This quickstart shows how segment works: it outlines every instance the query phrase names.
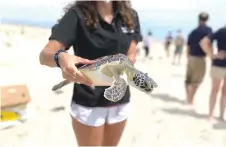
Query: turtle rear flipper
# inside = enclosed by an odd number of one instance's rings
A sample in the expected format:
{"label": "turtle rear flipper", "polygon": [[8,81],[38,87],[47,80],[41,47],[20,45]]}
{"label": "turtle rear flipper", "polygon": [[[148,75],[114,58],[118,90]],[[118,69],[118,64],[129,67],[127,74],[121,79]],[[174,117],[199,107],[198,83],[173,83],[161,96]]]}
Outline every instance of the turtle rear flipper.
{"label": "turtle rear flipper", "polygon": [[127,87],[127,83],[126,82],[123,78],[119,77],[120,78],[115,78],[114,82],[113,82],[112,86],[106,89],[105,88],[104,97],[107,99],[111,101],[116,102],[122,99],[126,92]]}
{"label": "turtle rear flipper", "polygon": [[65,80],[61,82],[54,86],[53,85],[52,91],[55,91],[60,89],[66,85],[70,84],[71,82],[67,80]]}

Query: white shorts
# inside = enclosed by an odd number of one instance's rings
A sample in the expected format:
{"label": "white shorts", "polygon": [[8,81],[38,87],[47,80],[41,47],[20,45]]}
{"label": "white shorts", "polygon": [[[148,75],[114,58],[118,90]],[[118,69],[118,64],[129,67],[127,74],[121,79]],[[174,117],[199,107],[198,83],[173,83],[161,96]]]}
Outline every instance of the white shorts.
{"label": "white shorts", "polygon": [[72,102],[71,109],[71,116],[77,120],[81,123],[90,126],[101,126],[105,124],[105,123],[110,124],[118,123],[123,121],[127,119],[128,117],[129,109],[129,105],[128,103],[115,106],[111,107],[86,107],[73,103]]}

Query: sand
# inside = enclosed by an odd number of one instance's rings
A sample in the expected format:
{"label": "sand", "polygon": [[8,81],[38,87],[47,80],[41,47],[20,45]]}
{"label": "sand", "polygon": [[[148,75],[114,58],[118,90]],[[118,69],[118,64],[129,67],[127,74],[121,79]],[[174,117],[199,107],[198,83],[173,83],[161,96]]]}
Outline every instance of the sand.
{"label": "sand", "polygon": [[[119,146],[142,146],[167,147],[171,146],[176,147],[226,147],[226,125],[216,120],[212,123],[207,121],[208,103],[210,88],[209,72],[208,71],[205,80],[196,96],[195,103],[195,109],[192,110],[184,104],[185,95],[184,90],[184,79],[186,60],[180,65],[176,66],[171,66],[171,60],[154,58],[155,60],[143,59],[143,53],[142,51],[135,66],[145,72],[155,79],[160,86],[149,96],[131,87],[132,99],[129,114],[128,125],[127,125]],[[11,128],[1,130],[1,147],[26,147],[35,146],[42,147],[59,146],[76,147],[77,145],[71,127],[71,122],[69,114],[69,109],[72,92],[72,84],[66,87],[60,92],[54,94],[51,90],[53,85],[62,80],[60,70],[46,67],[40,66],[38,62],[38,53],[44,46],[48,37],[49,29],[43,34],[37,34],[35,39],[26,34],[22,37],[16,36],[21,41],[16,41],[12,48],[1,50],[0,59],[0,77],[1,85],[20,84],[27,84],[31,94],[32,100],[29,105],[28,112],[29,120],[24,123]],[[162,44],[156,42],[156,47],[152,50],[162,50]],[[216,116],[218,116],[218,105],[217,103]],[[21,49],[24,51],[21,54]]]}

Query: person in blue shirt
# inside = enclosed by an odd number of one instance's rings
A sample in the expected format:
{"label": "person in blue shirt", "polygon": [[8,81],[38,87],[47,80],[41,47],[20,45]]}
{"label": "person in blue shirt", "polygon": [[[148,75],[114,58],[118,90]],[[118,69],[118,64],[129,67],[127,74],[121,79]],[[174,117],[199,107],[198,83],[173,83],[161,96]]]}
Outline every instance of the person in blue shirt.
{"label": "person in blue shirt", "polygon": [[173,40],[172,33],[173,32],[168,32],[168,34],[165,39],[165,49],[166,57],[169,58],[170,56],[170,46]]}
{"label": "person in blue shirt", "polygon": [[146,59],[149,55],[150,51],[151,38],[152,34],[150,30],[147,35],[147,36],[144,37],[144,43],[145,55]]}
{"label": "person in blue shirt", "polygon": [[[225,121],[224,119],[224,115],[226,108],[226,26],[221,28],[220,29],[211,35],[208,36],[202,39],[202,40],[200,43],[204,52],[212,59],[211,75],[212,81],[212,88],[210,97],[209,110],[209,118],[211,121],[213,117],[213,113],[217,97],[218,93],[220,89],[221,83],[223,83],[221,90],[220,110],[220,119]],[[213,41],[217,41],[217,47],[218,53],[216,54],[214,54],[213,47],[211,46],[211,42]]]}
{"label": "person in blue shirt", "polygon": [[196,92],[204,77],[206,68],[206,64],[205,57],[206,55],[201,48],[199,43],[202,38],[212,33],[212,29],[208,26],[207,27],[207,22],[209,18],[209,16],[207,13],[203,12],[201,13],[200,13],[198,17],[199,21],[199,25],[190,33],[188,37],[187,48],[187,68],[186,75],[185,86],[187,97],[187,102],[189,105],[193,105],[194,97]]}

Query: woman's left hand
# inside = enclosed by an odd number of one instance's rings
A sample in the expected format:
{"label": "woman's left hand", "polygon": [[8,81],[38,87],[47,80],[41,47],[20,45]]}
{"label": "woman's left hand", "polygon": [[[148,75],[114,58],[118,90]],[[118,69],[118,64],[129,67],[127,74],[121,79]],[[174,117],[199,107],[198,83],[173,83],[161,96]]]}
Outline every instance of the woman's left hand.
{"label": "woman's left hand", "polygon": [[136,61],[136,54],[137,50],[136,49],[137,45],[136,41],[132,40],[129,47],[127,54],[127,55],[132,62],[135,63]]}
{"label": "woman's left hand", "polygon": [[212,56],[212,59],[216,59],[225,60],[226,58],[226,51],[219,51],[218,53]]}

